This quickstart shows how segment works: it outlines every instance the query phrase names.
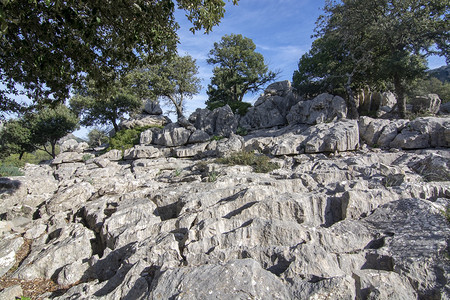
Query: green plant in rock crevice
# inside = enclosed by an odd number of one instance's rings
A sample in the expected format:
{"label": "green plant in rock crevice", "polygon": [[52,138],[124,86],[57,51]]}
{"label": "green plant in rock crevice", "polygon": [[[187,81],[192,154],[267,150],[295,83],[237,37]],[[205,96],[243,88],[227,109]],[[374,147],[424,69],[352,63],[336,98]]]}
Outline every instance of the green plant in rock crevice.
{"label": "green plant in rock crevice", "polygon": [[265,155],[261,154],[255,154],[254,152],[242,151],[240,152],[234,153],[228,157],[216,159],[217,164],[218,163],[230,165],[243,165],[252,166],[254,172],[259,173],[268,173],[276,169],[280,168],[278,163],[271,162],[269,157]]}

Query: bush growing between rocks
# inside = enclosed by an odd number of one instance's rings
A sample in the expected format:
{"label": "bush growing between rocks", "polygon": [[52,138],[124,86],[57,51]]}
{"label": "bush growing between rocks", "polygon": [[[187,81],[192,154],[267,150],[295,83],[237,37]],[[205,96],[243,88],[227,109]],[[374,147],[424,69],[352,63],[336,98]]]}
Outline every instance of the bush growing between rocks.
{"label": "bush growing between rocks", "polygon": [[252,166],[254,172],[259,173],[267,173],[279,168],[280,166],[276,163],[270,162],[270,158],[267,156],[262,154],[260,155],[254,153],[254,152],[243,151],[232,154],[230,157],[220,158],[215,161],[218,163],[232,165],[243,165]]}
{"label": "bush growing between rocks", "polygon": [[5,165],[0,165],[0,177],[10,177],[19,176],[23,176],[24,174],[19,168],[15,166]]}
{"label": "bush growing between rocks", "polygon": [[110,139],[109,144],[107,151],[114,149],[121,150],[125,150],[131,148],[136,145],[140,143],[140,134],[152,126],[144,126],[142,127],[137,127],[130,129],[123,129],[118,132]]}

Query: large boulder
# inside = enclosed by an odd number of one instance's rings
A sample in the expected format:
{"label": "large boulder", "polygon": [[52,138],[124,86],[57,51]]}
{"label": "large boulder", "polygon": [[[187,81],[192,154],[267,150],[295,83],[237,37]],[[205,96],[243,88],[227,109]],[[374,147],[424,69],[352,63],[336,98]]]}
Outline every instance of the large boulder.
{"label": "large boulder", "polygon": [[347,106],[345,100],[339,96],[335,96],[324,93],[311,100],[301,101],[294,105],[286,117],[289,124],[306,124],[313,125],[342,119],[347,117]]}
{"label": "large boulder", "polygon": [[313,153],[353,151],[359,148],[359,129],[356,120],[342,120],[337,122],[319,124],[315,126],[312,126],[307,129],[292,135],[288,135],[284,138],[280,139],[278,143],[272,148],[272,154],[276,156],[285,155],[293,155],[301,153]]}
{"label": "large boulder", "polygon": [[417,96],[411,99],[412,111],[415,113],[427,113],[436,114],[440,111],[441,100],[437,94],[429,94],[425,96]]}
{"label": "large boulder", "polygon": [[189,139],[191,135],[191,131],[183,127],[179,127],[176,123],[172,123],[165,127],[162,131],[157,133],[154,139],[154,144],[170,147],[181,146],[187,144]]}
{"label": "large boulder", "polygon": [[281,280],[277,276],[262,268],[259,263],[251,259],[241,259],[228,262],[225,264],[208,264],[197,267],[173,268],[161,273],[160,277],[154,282],[150,298],[155,299],[163,298],[202,299],[291,299],[292,295]]}
{"label": "large boulder", "polygon": [[419,118],[408,123],[403,129],[400,134],[397,135],[390,144],[391,148],[414,149],[421,149],[439,147],[450,147],[450,139],[448,135],[450,132],[450,119],[444,118],[426,117],[428,118]]}
{"label": "large boulder", "polygon": [[189,122],[193,124],[197,130],[202,130],[211,136],[222,136],[227,137],[237,130],[239,121],[239,116],[236,116],[228,105],[226,105],[212,111],[205,109],[197,109],[189,118]]}

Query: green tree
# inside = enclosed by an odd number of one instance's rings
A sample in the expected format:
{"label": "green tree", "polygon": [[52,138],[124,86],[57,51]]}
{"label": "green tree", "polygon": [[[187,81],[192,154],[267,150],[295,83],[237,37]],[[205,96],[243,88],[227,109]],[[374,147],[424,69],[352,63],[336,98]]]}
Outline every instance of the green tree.
{"label": "green tree", "polygon": [[[65,105],[59,104],[54,107],[45,107],[32,115],[28,117],[31,133],[31,143],[36,146],[37,149],[43,150],[55,158],[56,154],[56,145],[58,140],[77,129],[79,125],[79,118]],[[48,148],[50,145],[50,151]]]}
{"label": "green tree", "polygon": [[[0,2],[0,81],[3,85],[0,94],[0,107],[1,111],[16,110],[21,106],[10,95],[23,93],[37,101],[48,97],[61,100],[67,99],[72,85],[81,81],[87,76],[100,85],[108,82],[119,74],[123,74],[140,65],[156,62],[175,53],[178,37],[176,32],[179,27],[174,17],[175,8],[183,10],[193,25],[190,31],[194,32],[203,29],[208,32],[219,23],[224,14],[225,0],[112,0],[107,2],[94,0],[78,1],[73,0],[65,1],[35,0],[31,1],[8,0]],[[236,5],[239,0],[231,0]],[[20,84],[24,89],[17,89]]]}
{"label": "green tree", "polygon": [[449,61],[449,39],[450,35],[449,8],[449,0],[434,0],[430,1],[420,0],[344,0],[342,1],[327,1],[324,11],[325,15],[321,16],[317,22],[316,37],[336,41],[341,54],[332,58],[334,63],[340,63],[339,59],[343,59],[344,65],[351,65],[353,69],[334,73],[335,69],[330,67],[330,75],[342,76],[345,72],[348,76],[346,89],[353,85],[367,84],[378,87],[392,84],[397,97],[399,113],[401,117],[405,117],[406,109],[405,86],[425,74],[425,57],[430,54],[437,54],[444,55]]}
{"label": "green tree", "polygon": [[208,108],[212,109],[216,107],[234,103],[241,103],[245,94],[249,92],[256,92],[261,89],[264,85],[276,79],[277,73],[269,70],[267,65],[265,64],[263,55],[255,51],[256,47],[254,43],[251,39],[244,37],[240,34],[224,35],[219,43],[214,43],[214,47],[209,53],[208,63],[214,65],[213,76],[207,90],[209,98],[206,103]]}
{"label": "green tree", "polygon": [[13,154],[19,154],[19,160],[22,159],[25,152],[33,152],[36,148],[31,141],[31,132],[30,128],[26,126],[27,122],[23,119],[12,119],[7,122],[6,123],[0,133],[0,152],[2,157],[10,156],[8,155]]}
{"label": "green tree", "polygon": [[125,79],[128,85],[132,87],[142,98],[153,99],[162,98],[169,105],[174,107],[178,118],[183,117],[183,112],[186,99],[198,93],[201,89],[200,80],[196,75],[198,74],[198,67],[194,58],[188,55],[186,56],[175,56],[158,64],[154,64],[134,71],[127,75]]}
{"label": "green tree", "polygon": [[109,139],[108,135],[106,131],[99,128],[93,128],[88,134],[88,142],[89,146],[93,147],[97,147],[102,145],[108,143]]}
{"label": "green tree", "polygon": [[54,107],[47,106],[25,114],[19,118],[8,121],[0,134],[1,138],[1,146],[2,154],[8,155],[17,153],[20,154],[19,158],[20,160],[25,152],[30,153],[38,149],[44,151],[49,154],[54,158],[56,155],[56,144],[59,139],[78,128],[78,118],[65,105],[59,104]]}
{"label": "green tree", "polygon": [[132,89],[119,80],[115,80],[106,86],[99,87],[95,82],[89,82],[82,88],[78,89],[75,95],[70,100],[70,106],[81,118],[81,124],[87,126],[111,124],[116,132],[119,132],[118,120],[126,114],[138,110],[142,105],[142,101],[132,90]]}
{"label": "green tree", "polygon": [[450,102],[450,82],[443,82],[438,79],[434,77],[428,77],[430,78],[420,79],[415,82],[409,87],[408,94],[411,97],[430,94],[437,94],[443,103]]}

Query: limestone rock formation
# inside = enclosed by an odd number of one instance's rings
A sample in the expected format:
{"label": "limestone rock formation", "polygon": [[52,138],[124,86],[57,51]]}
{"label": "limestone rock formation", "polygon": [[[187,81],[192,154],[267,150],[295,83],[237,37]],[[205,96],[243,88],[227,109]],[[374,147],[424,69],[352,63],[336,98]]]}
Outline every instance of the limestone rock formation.
{"label": "limestone rock formation", "polygon": [[[141,134],[141,144],[125,151],[114,150],[87,160],[78,152],[63,152],[49,164],[24,166],[25,176],[0,179],[0,198],[3,204],[0,209],[0,274],[23,284],[37,280],[51,280],[61,288],[58,293],[49,292],[40,296],[45,299],[354,299],[450,299],[450,265],[448,260],[450,225],[444,213],[450,206],[449,147],[449,118],[421,118],[414,120],[379,120],[363,117],[358,120],[348,120],[326,105],[341,99],[325,95],[304,105],[327,103],[320,111],[298,113],[296,121],[303,118],[317,124],[292,124],[287,126],[255,129],[243,137],[235,134],[238,120],[229,107],[210,112],[198,109],[186,125],[174,124]],[[250,165],[225,165],[215,158],[228,156],[241,151],[258,152],[256,156],[265,154],[279,168],[267,173],[255,173]],[[261,102],[289,96],[291,89],[287,81],[268,87]],[[0,291],[0,297],[12,295],[25,296],[18,286]],[[15,253],[27,251],[19,263]],[[300,101],[289,110],[300,107]],[[276,108],[280,114],[288,111]]]}

